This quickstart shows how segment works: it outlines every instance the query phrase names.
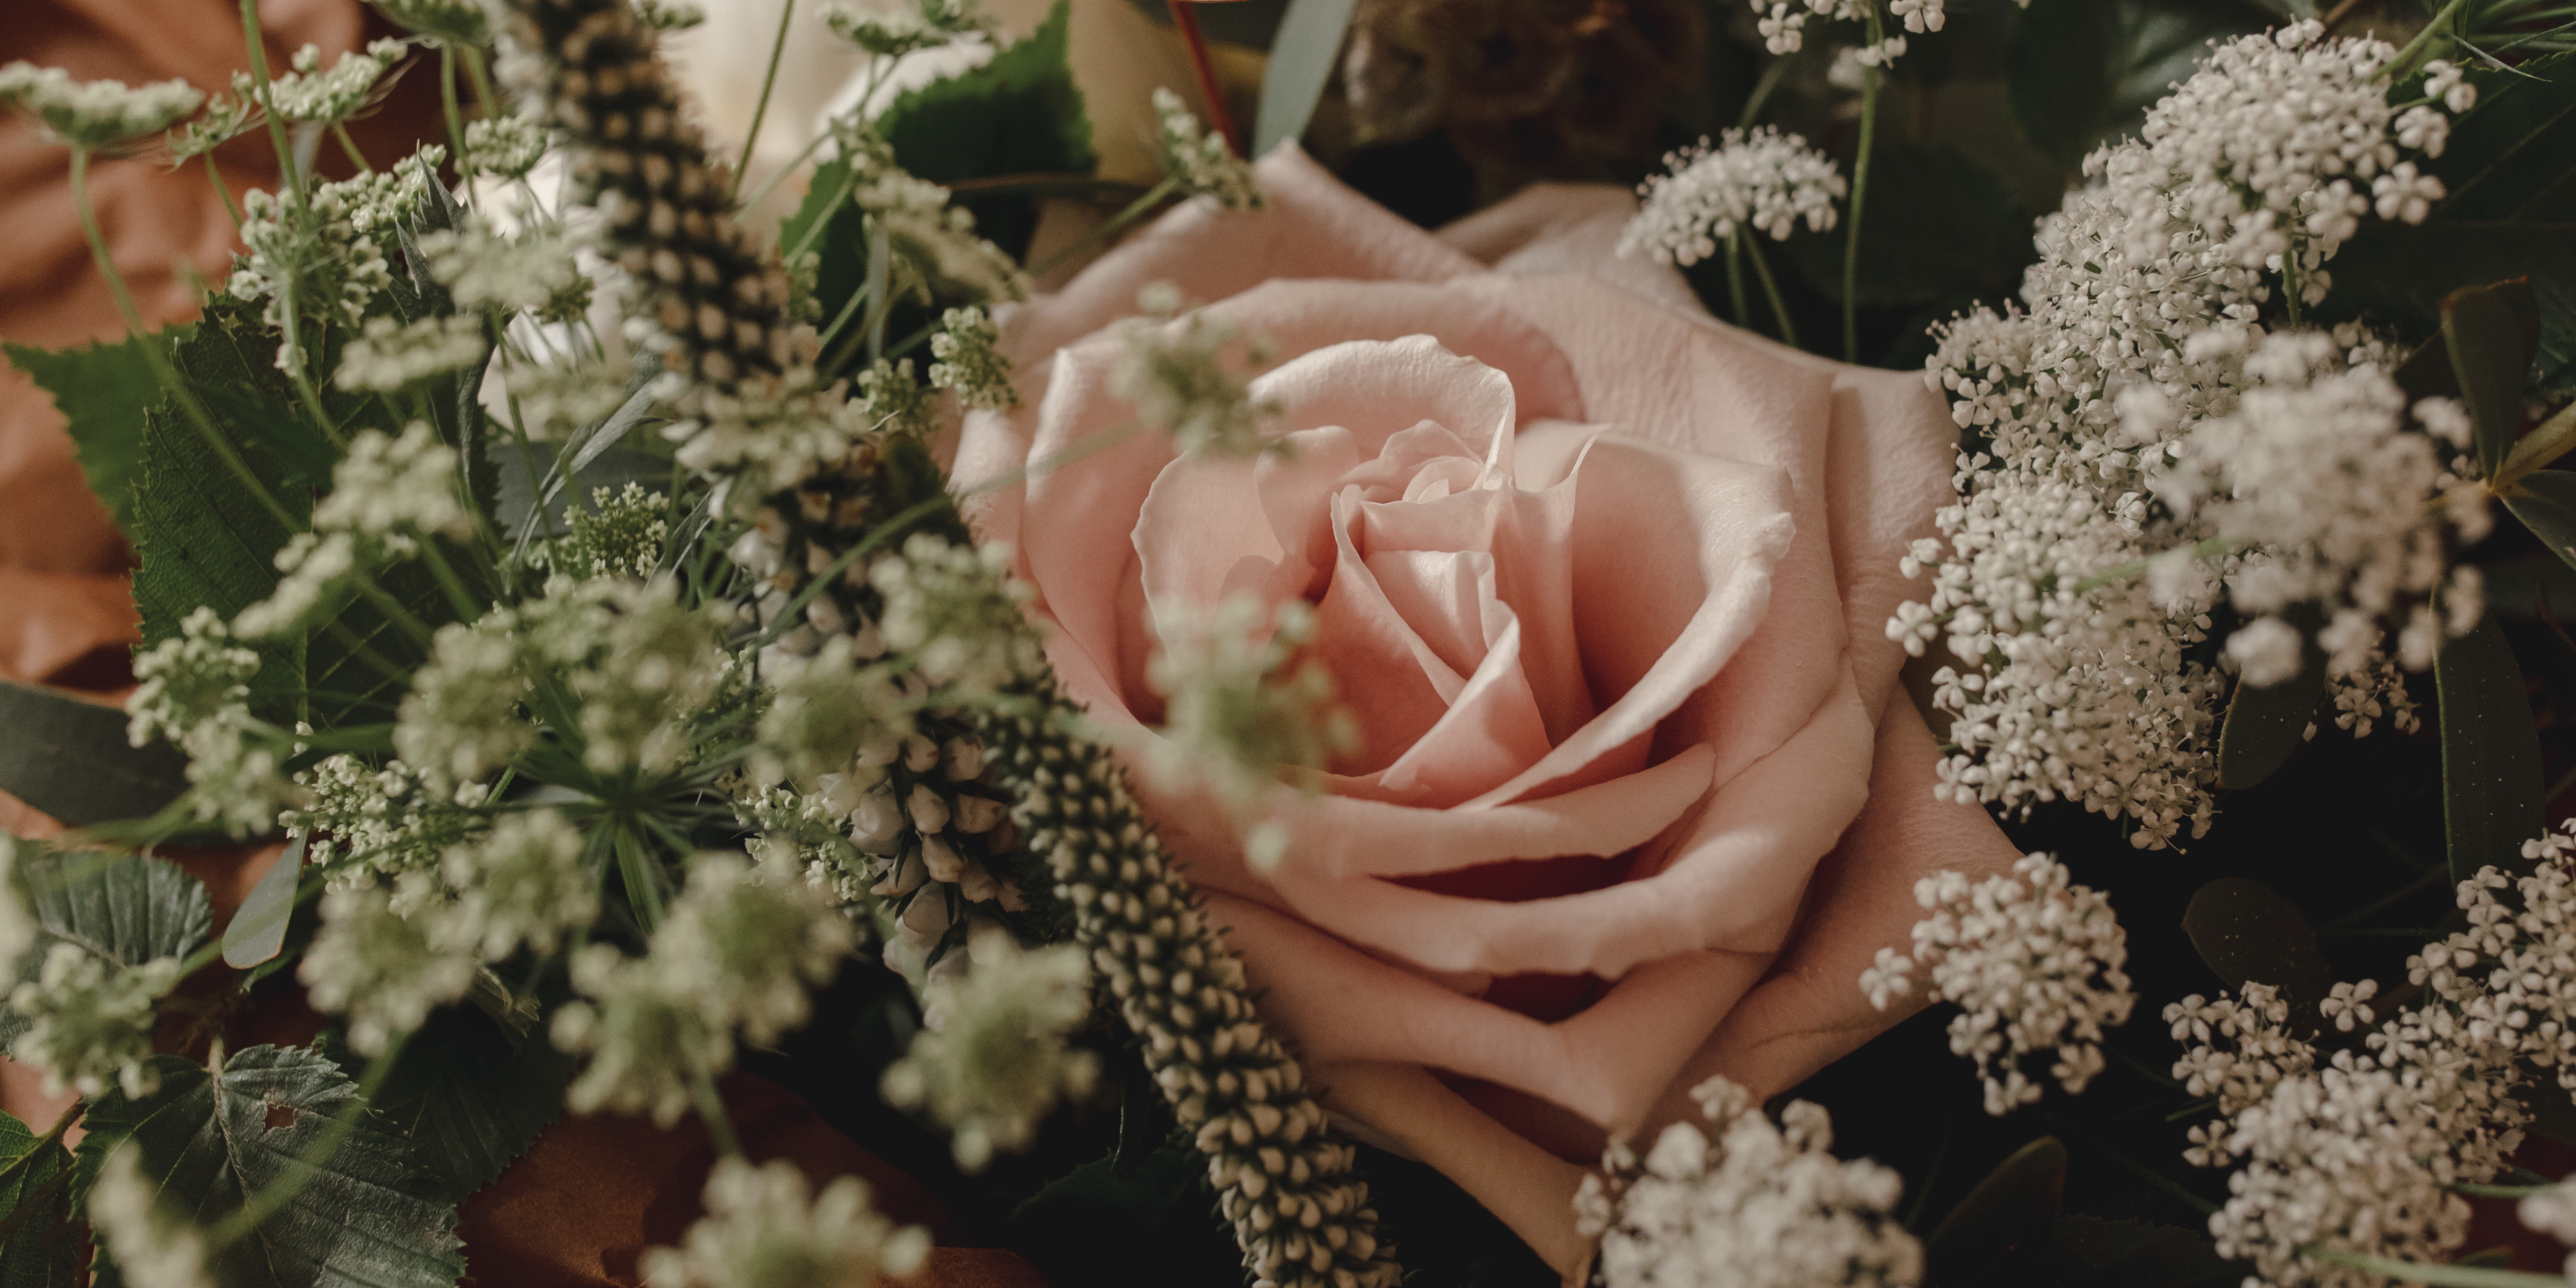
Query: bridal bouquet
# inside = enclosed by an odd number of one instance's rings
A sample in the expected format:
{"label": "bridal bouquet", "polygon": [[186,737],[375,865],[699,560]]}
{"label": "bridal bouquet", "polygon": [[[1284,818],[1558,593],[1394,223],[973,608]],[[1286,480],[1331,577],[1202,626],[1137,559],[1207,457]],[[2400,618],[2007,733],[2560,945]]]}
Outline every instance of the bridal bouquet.
{"label": "bridal bouquet", "polygon": [[[36,686],[0,686],[0,786],[74,830],[0,842],[1,1041],[74,1105],[50,1125],[0,1117],[0,1274],[21,1283],[441,1285],[502,1274],[459,1237],[459,1211],[567,1113],[697,1122],[719,1153],[684,1237],[637,1262],[658,1287],[855,1284],[941,1274],[928,1230],[882,1215],[864,1182],[752,1159],[728,1115],[736,1070],[777,1080],[1053,1281],[1276,1286],[2119,1283],[2537,1288],[2575,1235],[2576,941],[2576,830],[2548,819],[2575,766],[2576,651],[2551,602],[2575,591],[2576,139],[2576,11],[2550,0],[2180,0],[1294,1],[1269,32],[1254,132],[1238,130],[1196,5],[1169,6],[1195,87],[1075,76],[1089,10],[1061,1],[1030,31],[953,0],[827,10],[864,69],[784,168],[711,141],[662,48],[709,15],[679,0],[376,0],[404,36],[270,66],[255,4],[241,9],[252,67],[223,94],[0,67],[0,98],[57,142],[126,340],[9,357],[50,390],[136,554],[134,686],[120,714]],[[86,185],[102,157],[201,167],[238,223],[240,253],[189,324],[153,331],[127,294]],[[378,167],[345,129],[407,75],[436,78],[445,136]],[[275,856],[229,919],[164,850],[264,839]],[[276,188],[230,192],[212,151],[246,135],[274,151]],[[316,1016],[294,1042],[242,1017],[299,998]],[[1110,176],[1096,148],[1143,141],[1160,177]]]}

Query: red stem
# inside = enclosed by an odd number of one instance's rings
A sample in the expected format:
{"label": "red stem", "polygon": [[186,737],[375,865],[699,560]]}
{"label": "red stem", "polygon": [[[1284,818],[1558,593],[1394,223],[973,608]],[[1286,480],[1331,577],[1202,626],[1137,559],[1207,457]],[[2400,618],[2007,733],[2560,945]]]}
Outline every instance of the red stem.
{"label": "red stem", "polygon": [[1211,128],[1223,136],[1238,156],[1246,155],[1247,143],[1237,130],[1228,109],[1205,41],[1196,18],[1192,0],[1167,0],[1174,23],[1184,41],[1202,96],[1206,103]]}

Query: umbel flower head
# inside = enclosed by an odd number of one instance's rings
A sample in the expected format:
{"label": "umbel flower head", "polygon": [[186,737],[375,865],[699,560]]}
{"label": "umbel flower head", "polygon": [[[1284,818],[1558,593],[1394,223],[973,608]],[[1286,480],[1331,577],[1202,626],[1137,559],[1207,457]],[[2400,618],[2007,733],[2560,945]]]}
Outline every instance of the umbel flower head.
{"label": "umbel flower head", "polygon": [[128,1142],[111,1151],[90,1193],[85,1211],[95,1234],[125,1282],[139,1288],[215,1288],[206,1266],[207,1252],[202,1232],[184,1219],[165,1212],[157,1204],[158,1188],[141,1173],[141,1146]]}
{"label": "umbel flower head", "polygon": [[1176,93],[1160,86],[1153,91],[1152,101],[1157,112],[1166,173],[1186,194],[1211,197],[1226,209],[1256,209],[1267,200],[1249,165],[1235,153],[1223,135],[1209,134]]}
{"label": "umbel flower head", "polygon": [[1586,1175],[1574,1200],[1584,1233],[1601,1239],[1598,1271],[1610,1288],[1690,1288],[1722,1284],[1734,1288],[1902,1288],[1920,1281],[1923,1263],[1921,1246],[1890,1213],[1903,1192],[1897,1172],[1866,1160],[1845,1162],[1831,1155],[1831,1124],[1825,1109],[1805,1101],[1790,1102],[1776,1127],[1743,1087],[1715,1077],[1691,1092],[1714,1127],[1714,1137],[1689,1121],[1668,1126],[1641,1163],[1623,1142],[1613,1142],[1601,1175]]}
{"label": "umbel flower head", "polygon": [[1230,321],[1198,309],[1182,314],[1182,296],[1170,282],[1152,282],[1138,292],[1138,304],[1143,315],[1117,324],[1126,349],[1111,375],[1112,391],[1135,404],[1138,421],[1149,430],[1170,435],[1184,455],[1251,456],[1270,447],[1262,431],[1277,407],[1251,397],[1247,381],[1230,360],[1238,353],[1255,366],[1270,361],[1272,347],[1260,337],[1244,338]]}
{"label": "umbel flower head", "polygon": [[[1329,670],[1311,658],[1292,666],[1315,630],[1313,610],[1300,600],[1284,601],[1273,611],[1248,592],[1238,592],[1204,613],[1172,605],[1157,610],[1156,628],[1165,645],[1148,664],[1148,682],[1168,699],[1165,723],[1151,763],[1157,774],[1175,781],[1204,783],[1240,817],[1255,816],[1264,797],[1289,772],[1322,770],[1334,755],[1356,750],[1359,734],[1351,713],[1335,703],[1337,688]],[[1258,867],[1274,866],[1284,855],[1287,836],[1275,823],[1255,823],[1245,837],[1247,856]]]}
{"label": "umbel flower head", "polygon": [[118,80],[76,81],[60,67],[38,67],[22,60],[0,66],[0,103],[39,122],[48,138],[59,144],[96,152],[113,152],[162,131],[198,110],[205,96],[184,81],[172,80],[131,87]]}
{"label": "umbel flower head", "polygon": [[1065,1037],[1090,1015],[1089,969],[1081,946],[1068,944],[1023,951],[998,927],[971,938],[964,973],[934,967],[927,990],[945,1022],[918,1035],[904,1057],[886,1070],[881,1087],[888,1103],[907,1108],[925,1107],[953,1131],[953,1151],[961,1170],[979,1172],[995,1152],[1025,1149],[1040,1124],[1059,1102],[1087,1096],[1101,1071],[1095,1053],[1066,1045]]}
{"label": "umbel flower head", "polygon": [[43,1070],[48,1095],[70,1088],[94,1099],[114,1086],[131,1099],[150,1095],[160,1085],[149,1065],[157,1000],[178,981],[181,962],[171,956],[132,966],[110,964],[77,944],[57,942],[49,949],[37,980],[17,985],[7,1000],[9,1007],[33,1021],[11,1049],[11,1057]]}
{"label": "umbel flower head", "polygon": [[793,1162],[781,1160],[757,1166],[736,1157],[719,1160],[704,1189],[705,1216],[688,1228],[680,1246],[648,1248],[639,1267],[649,1288],[839,1288],[908,1275],[923,1262],[931,1246],[928,1231],[916,1226],[897,1226],[871,1208],[868,1186],[857,1177],[838,1177],[816,1194]]}
{"label": "umbel flower head", "polygon": [[1767,126],[1751,131],[1727,129],[1713,149],[1707,140],[1665,157],[1668,173],[1649,177],[1640,188],[1641,210],[1621,234],[1619,254],[1647,254],[1662,261],[1688,266],[1717,253],[1718,246],[1746,226],[1785,241],[1802,217],[1813,232],[1833,229],[1847,183],[1830,158],[1808,147],[1803,137]]}

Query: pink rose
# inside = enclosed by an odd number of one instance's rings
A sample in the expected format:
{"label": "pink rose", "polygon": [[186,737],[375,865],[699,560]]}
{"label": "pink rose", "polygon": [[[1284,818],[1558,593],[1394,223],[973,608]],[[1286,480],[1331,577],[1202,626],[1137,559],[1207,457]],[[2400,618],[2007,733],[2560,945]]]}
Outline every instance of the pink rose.
{"label": "pink rose", "polygon": [[1878,947],[1907,942],[1914,879],[1933,870],[2000,871],[2017,855],[1981,810],[1934,801],[1936,745],[1897,682],[1902,655],[1883,626],[1906,592],[1898,560],[1950,496],[1953,422],[1918,376],[1834,365],[1713,322],[1673,271],[1610,255],[1632,200],[1611,188],[1542,187],[1432,235],[1375,206],[1286,145],[1258,166],[1271,205],[1255,213],[1186,205],[1003,324],[1025,401],[1016,413],[970,415],[955,445],[956,478],[971,487],[1133,421],[1108,384],[1140,286],[1166,279],[1280,352],[1254,390],[1282,406],[1293,455],[1182,461],[1163,438],[1142,435],[978,500],[971,515],[986,536],[1010,541],[1053,631],[1048,651],[1064,687],[1102,723],[1149,739],[1162,704],[1145,679],[1156,604],[1209,604],[1238,589],[1315,607],[1314,656],[1330,667],[1365,736],[1313,799],[1280,789],[1288,857],[1267,874],[1246,865],[1235,819],[1212,798],[1137,775],[1140,794],[1247,961],[1267,1018],[1291,1037],[1332,1106],[1370,1136],[1440,1167],[1569,1272],[1588,1257],[1568,1199],[1610,1132],[1636,1132],[1689,1112],[1686,1089],[1720,1072],[1766,1096],[1802,1079],[1897,1019],[1870,1008],[1856,981]]}

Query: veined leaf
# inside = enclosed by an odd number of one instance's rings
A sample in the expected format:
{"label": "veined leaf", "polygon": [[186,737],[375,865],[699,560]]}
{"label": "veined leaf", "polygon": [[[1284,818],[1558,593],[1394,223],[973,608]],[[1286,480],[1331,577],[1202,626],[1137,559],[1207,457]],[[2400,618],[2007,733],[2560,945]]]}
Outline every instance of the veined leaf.
{"label": "veined leaf", "polygon": [[[155,1189],[188,1197],[194,1219],[209,1226],[239,1211],[253,1194],[292,1177],[310,1182],[242,1239],[218,1254],[210,1269],[219,1283],[267,1288],[311,1288],[315,1285],[368,1285],[372,1288],[449,1288],[463,1271],[454,1206],[416,1165],[404,1138],[359,1102],[356,1085],[324,1055],[310,1049],[257,1046],[232,1054],[218,1076],[184,1059],[158,1058],[162,1086],[154,1096],[135,1101],[114,1093],[93,1104],[76,1158],[77,1184],[85,1194],[111,1152],[128,1144],[139,1151],[141,1173]],[[359,1117],[320,1167],[315,1142],[345,1113]]]}
{"label": "veined leaf", "polygon": [[2559,558],[2576,568],[2576,471],[2541,470],[2522,477],[2501,497],[2508,509]]}
{"label": "veined leaf", "polygon": [[2541,756],[2522,673],[2500,627],[2491,616],[2469,633],[2446,643],[2435,660],[2448,860],[2454,883],[2467,879],[2487,864],[2515,874],[2530,866],[2521,856],[2521,845],[2542,831],[2544,799]]}
{"label": "veined leaf", "polygon": [[[211,929],[211,908],[201,882],[167,861],[111,852],[55,850],[38,842],[19,841],[20,866],[39,929],[36,945],[6,975],[11,984],[33,978],[54,943],[71,943],[112,966],[138,965],[163,957],[185,957],[203,943]],[[0,1049],[15,1041],[29,1024],[18,1012],[0,1006]]]}
{"label": "veined leaf", "polygon": [[375,1099],[375,1109],[408,1137],[419,1162],[459,1203],[504,1172],[563,1111],[563,1094],[574,1064],[540,1032],[515,1038],[483,1011],[467,1007],[447,1007],[434,1012],[411,1041]]}
{"label": "veined leaf", "polygon": [[9,360],[49,393],[64,416],[85,478],[130,540],[134,531],[134,487],[142,456],[145,412],[164,395],[159,379],[142,346],[147,342],[162,345],[164,353],[186,340],[194,327],[180,326],[157,332],[143,341],[102,342],[53,351],[13,343],[0,346]]}
{"label": "veined leaf", "polygon": [[1271,47],[1263,78],[1251,151],[1256,159],[1283,141],[1301,137],[1332,76],[1357,0],[1289,0]]}
{"label": "veined leaf", "polygon": [[[1058,0],[1031,35],[1000,51],[984,65],[901,94],[878,118],[877,126],[905,170],[936,183],[1019,173],[1089,173],[1095,165],[1088,114],[1068,62],[1069,0]],[[1035,229],[1035,204],[1024,196],[961,199],[976,218],[978,232],[1010,254],[1023,254]]]}
{"label": "veined leaf", "polygon": [[2418,227],[2372,220],[2329,263],[2336,285],[2317,320],[2331,322],[2358,317],[2398,329],[2410,337],[2436,337],[2442,321],[2437,302],[2456,289],[2517,278],[2527,279],[2537,311],[2538,343],[2530,381],[2541,390],[2564,389],[2576,380],[2576,218],[2552,222],[2515,220],[2465,221],[2438,215]]}
{"label": "veined leaf", "polygon": [[222,939],[222,957],[227,966],[243,970],[276,957],[282,949],[309,840],[300,834],[275,858],[245,898],[226,927]]}
{"label": "veined leaf", "polygon": [[186,791],[185,758],[165,743],[136,748],[127,743],[127,715],[117,708],[82,700],[60,689],[0,681],[0,789],[71,827],[151,815]]}
{"label": "veined leaf", "polygon": [[0,1112],[0,1286],[7,1288],[71,1288],[79,1283],[81,1238],[71,1215],[70,1154],[57,1140],[39,1138],[15,1117]]}
{"label": "veined leaf", "polygon": [[2187,907],[2181,925],[2204,963],[2231,989],[2241,991],[2249,982],[2273,986],[2289,1007],[2294,1031],[2315,1033],[2320,1021],[2317,1003],[2328,997],[2333,973],[2304,914],[2287,899],[2261,882],[2230,876],[2203,885]]}

